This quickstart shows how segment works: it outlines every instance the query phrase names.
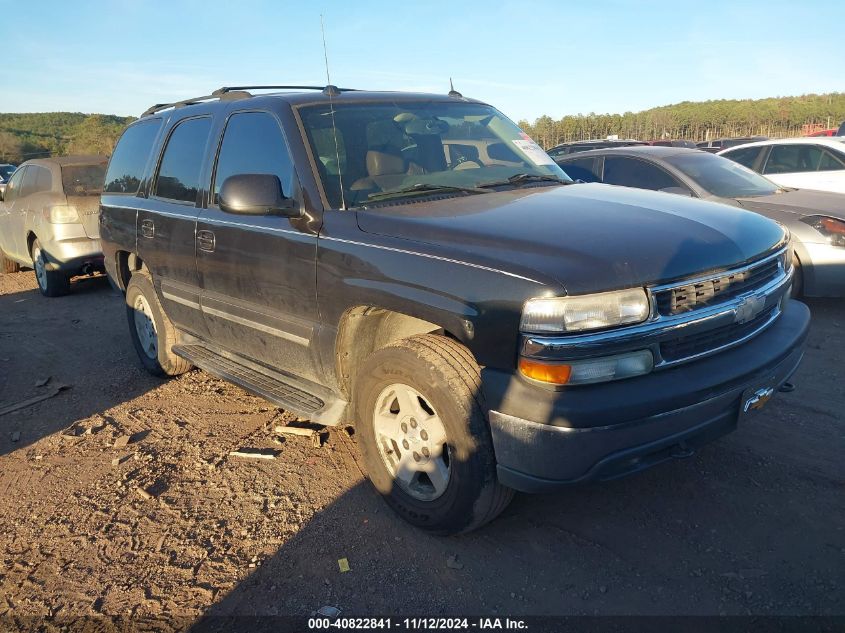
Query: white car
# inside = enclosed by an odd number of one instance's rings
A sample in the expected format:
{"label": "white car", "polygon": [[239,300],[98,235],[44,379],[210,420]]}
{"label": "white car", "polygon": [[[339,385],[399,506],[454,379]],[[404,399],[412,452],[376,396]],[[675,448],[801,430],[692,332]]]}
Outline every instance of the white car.
{"label": "white car", "polygon": [[745,144],[718,152],[722,156],[733,160],[761,174],[782,187],[809,189],[845,193],[845,137],[803,137],[775,140],[769,140]]}

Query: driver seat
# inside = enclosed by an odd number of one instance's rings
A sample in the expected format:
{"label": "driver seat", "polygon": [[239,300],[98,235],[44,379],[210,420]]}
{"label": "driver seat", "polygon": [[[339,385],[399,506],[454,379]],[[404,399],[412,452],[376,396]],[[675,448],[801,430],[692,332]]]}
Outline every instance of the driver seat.
{"label": "driver seat", "polygon": [[351,185],[351,190],[356,191],[366,190],[387,189],[398,186],[407,175],[425,173],[421,167],[412,162],[408,162],[397,152],[391,148],[383,148],[378,150],[374,149],[368,150],[366,156],[366,167],[368,176],[357,180]]}

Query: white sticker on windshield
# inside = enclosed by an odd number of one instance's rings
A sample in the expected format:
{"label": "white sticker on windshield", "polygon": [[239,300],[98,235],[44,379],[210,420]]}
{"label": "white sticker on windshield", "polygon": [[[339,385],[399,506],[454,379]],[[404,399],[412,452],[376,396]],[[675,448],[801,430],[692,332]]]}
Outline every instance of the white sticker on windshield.
{"label": "white sticker on windshield", "polygon": [[553,165],[555,164],[552,158],[536,143],[532,140],[528,139],[529,140],[513,140],[512,142],[536,165]]}

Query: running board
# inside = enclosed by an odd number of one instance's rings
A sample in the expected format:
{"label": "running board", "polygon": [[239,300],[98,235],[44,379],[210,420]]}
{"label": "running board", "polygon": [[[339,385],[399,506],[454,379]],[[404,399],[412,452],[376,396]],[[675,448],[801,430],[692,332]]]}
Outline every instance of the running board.
{"label": "running board", "polygon": [[339,398],[326,389],[297,378],[271,370],[258,364],[221,351],[219,352],[199,344],[185,344],[172,346],[173,353],[189,361],[194,365],[214,376],[232,382],[282,408],[317,423],[327,425],[338,425],[344,422],[347,402]]}

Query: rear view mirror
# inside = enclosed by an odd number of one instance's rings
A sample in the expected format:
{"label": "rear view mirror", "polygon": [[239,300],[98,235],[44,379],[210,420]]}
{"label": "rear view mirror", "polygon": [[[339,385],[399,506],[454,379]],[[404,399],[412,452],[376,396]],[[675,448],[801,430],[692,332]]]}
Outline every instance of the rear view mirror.
{"label": "rear view mirror", "polygon": [[681,195],[689,197],[693,197],[693,193],[688,189],[684,187],[674,186],[659,189],[660,192],[670,193],[672,194]]}
{"label": "rear view mirror", "polygon": [[276,215],[288,217],[296,217],[300,216],[300,211],[294,200],[283,195],[280,181],[277,176],[268,174],[239,174],[227,178],[222,184],[219,195],[219,205],[222,210],[228,213],[244,215]]}

